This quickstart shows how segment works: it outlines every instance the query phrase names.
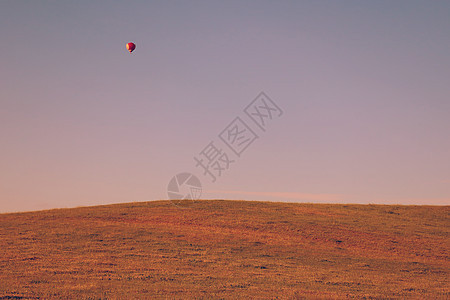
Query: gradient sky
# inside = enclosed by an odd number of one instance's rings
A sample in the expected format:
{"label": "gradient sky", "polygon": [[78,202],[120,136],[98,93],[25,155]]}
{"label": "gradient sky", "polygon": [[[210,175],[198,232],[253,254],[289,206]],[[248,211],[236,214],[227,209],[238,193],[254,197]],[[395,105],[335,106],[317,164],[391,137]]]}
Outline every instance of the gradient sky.
{"label": "gradient sky", "polygon": [[[177,173],[190,172],[198,176],[204,189],[202,198],[348,203],[450,204],[450,1],[71,1],[4,1],[0,1],[0,35],[2,42],[0,59],[0,212],[20,211],[125,202],[167,199],[167,183]],[[218,141],[218,135],[262,90],[283,109],[284,114],[271,122],[267,129],[214,184],[205,176],[192,159],[211,141]],[[125,45],[130,40],[138,45],[133,55],[126,52]]]}

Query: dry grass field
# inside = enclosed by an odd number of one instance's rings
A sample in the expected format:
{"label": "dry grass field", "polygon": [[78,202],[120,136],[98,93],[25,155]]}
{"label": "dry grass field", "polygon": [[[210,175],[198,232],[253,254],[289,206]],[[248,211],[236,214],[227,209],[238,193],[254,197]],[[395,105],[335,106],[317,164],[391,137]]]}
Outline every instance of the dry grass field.
{"label": "dry grass field", "polygon": [[183,298],[226,299],[341,299],[345,298],[372,299],[450,299],[449,282],[449,206],[404,206],[304,204],[240,201],[205,200],[196,202],[190,208],[180,209],[168,201],[160,201],[8,214],[0,214],[0,299],[179,299]]}

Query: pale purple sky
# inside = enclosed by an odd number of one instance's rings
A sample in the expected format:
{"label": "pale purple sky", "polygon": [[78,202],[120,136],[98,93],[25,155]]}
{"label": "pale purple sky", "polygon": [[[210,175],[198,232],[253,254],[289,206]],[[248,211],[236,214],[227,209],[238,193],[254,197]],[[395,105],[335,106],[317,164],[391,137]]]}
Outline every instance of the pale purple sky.
{"label": "pale purple sky", "polygon": [[[427,204],[450,205],[450,1],[78,1],[11,1],[0,1],[0,35],[3,45],[0,55],[0,212],[19,211],[125,202],[167,199],[167,183],[178,172],[192,172],[203,182],[203,198],[342,203]],[[213,184],[195,164],[194,157],[212,141],[219,141],[218,135],[236,116],[244,116],[243,110],[262,90],[283,109],[284,114],[273,121],[254,143]],[[128,53],[125,46],[131,40],[138,46],[133,54]]]}

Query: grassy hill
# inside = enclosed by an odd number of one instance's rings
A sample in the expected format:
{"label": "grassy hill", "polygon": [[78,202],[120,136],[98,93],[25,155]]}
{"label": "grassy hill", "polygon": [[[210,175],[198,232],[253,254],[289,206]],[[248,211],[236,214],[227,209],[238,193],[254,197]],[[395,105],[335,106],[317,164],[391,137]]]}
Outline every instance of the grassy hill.
{"label": "grassy hill", "polygon": [[450,206],[400,206],[303,204],[239,201],[196,201],[190,208],[180,209],[168,201],[161,201],[7,214],[0,214],[0,299],[37,299],[60,298],[70,299],[191,298],[235,299],[240,298],[294,299],[299,298],[398,298],[449,299],[449,256]]}

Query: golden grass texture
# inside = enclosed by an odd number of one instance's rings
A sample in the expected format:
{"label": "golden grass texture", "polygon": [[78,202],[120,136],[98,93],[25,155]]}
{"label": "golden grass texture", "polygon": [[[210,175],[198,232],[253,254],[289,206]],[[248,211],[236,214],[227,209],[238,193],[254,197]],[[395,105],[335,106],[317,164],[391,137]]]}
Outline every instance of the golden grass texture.
{"label": "golden grass texture", "polygon": [[0,299],[265,299],[449,299],[449,206],[344,205],[214,200],[195,201],[189,208],[179,208],[169,201],[156,201],[20,213],[0,214]]}

